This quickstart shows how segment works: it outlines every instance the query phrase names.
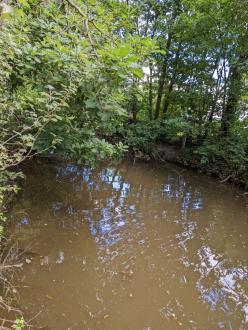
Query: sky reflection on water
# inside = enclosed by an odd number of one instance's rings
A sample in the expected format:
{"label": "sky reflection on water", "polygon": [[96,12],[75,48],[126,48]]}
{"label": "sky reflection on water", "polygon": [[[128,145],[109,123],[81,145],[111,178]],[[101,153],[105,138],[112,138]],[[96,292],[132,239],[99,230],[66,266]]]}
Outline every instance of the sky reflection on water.
{"label": "sky reflection on water", "polygon": [[[125,227],[129,221],[138,230],[142,228],[135,220],[131,222],[131,218],[137,218],[136,212],[137,208],[135,204],[129,204],[127,199],[130,194],[136,194],[140,197],[137,187],[132,187],[131,183],[126,181],[115,168],[104,168],[98,173],[96,178],[95,173],[89,168],[81,168],[75,165],[71,164],[63,168],[59,168],[57,178],[61,177],[65,177],[73,175],[80,176],[88,189],[94,192],[104,188],[104,184],[109,185],[111,189],[110,193],[111,197],[106,198],[105,205],[100,205],[93,196],[96,206],[94,210],[84,210],[82,211],[88,223],[91,234],[99,237],[98,244],[108,246],[112,246],[128,236]],[[248,268],[242,265],[235,267],[229,265],[229,260],[224,259],[222,255],[209,246],[204,243],[195,252],[198,260],[193,265],[194,270],[199,276],[195,286],[201,295],[201,299],[209,306],[211,310],[217,310],[229,315],[235,314],[239,309],[243,314],[243,325],[248,321],[248,298],[247,293],[243,288],[243,283],[248,281]],[[187,247],[191,240],[193,240],[197,234],[198,221],[200,221],[197,214],[204,209],[204,202],[200,191],[187,185],[183,177],[177,178],[169,173],[161,189],[161,196],[176,203],[180,209],[181,213],[180,219],[173,220],[181,225],[182,231],[174,236],[178,241],[178,247],[180,247],[187,258]],[[219,322],[218,327],[226,326],[225,322]],[[74,188],[77,192],[78,188],[78,180]],[[141,240],[138,244],[144,244],[145,240]],[[227,324],[231,327],[230,320]],[[190,260],[188,264],[193,264]],[[156,191],[152,193],[160,193]]]}
{"label": "sky reflection on water", "polygon": [[[188,175],[180,175],[168,169],[154,174],[152,167],[133,167],[125,162],[123,166],[103,167],[97,170],[72,164],[58,166],[50,168],[50,175],[55,178],[56,184],[48,178],[46,182],[48,193],[44,193],[43,199],[39,200],[40,188],[30,194],[24,192],[23,203],[29,201],[37,213],[45,202],[49,206],[51,214],[49,220],[61,229],[80,229],[85,223],[97,247],[97,254],[99,262],[104,265],[104,274],[99,275],[102,283],[106,274],[112,274],[111,280],[118,277],[118,268],[127,265],[134,267],[141,259],[142,267],[148,265],[149,278],[153,279],[154,283],[159,283],[159,290],[167,285],[166,294],[170,296],[173,286],[183,291],[181,298],[172,295],[168,303],[156,307],[161,317],[168,321],[176,320],[174,315],[178,315],[177,326],[182,325],[184,329],[201,329],[194,316],[183,312],[186,307],[185,302],[189,299],[192,303],[203,304],[203,310],[207,306],[208,319],[212,327],[231,329],[245,329],[248,322],[248,300],[247,289],[248,285],[247,226],[248,221],[244,207],[239,210],[239,201],[232,200],[232,193],[217,192],[206,183],[198,184],[198,177],[192,178]],[[24,213],[17,222],[18,227],[26,227],[34,222]],[[147,325],[147,329],[155,329],[151,325]],[[240,223],[234,221],[239,217]],[[237,259],[232,256],[241,256]],[[186,296],[192,294],[192,298]]]}

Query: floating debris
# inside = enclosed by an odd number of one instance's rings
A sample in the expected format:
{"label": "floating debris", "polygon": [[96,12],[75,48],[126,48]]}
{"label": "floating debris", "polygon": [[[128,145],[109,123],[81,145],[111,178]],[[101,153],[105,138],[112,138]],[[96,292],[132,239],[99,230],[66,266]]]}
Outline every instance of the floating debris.
{"label": "floating debris", "polygon": [[40,261],[40,265],[43,266],[48,266],[50,264],[50,260],[48,256],[45,256],[41,258]]}
{"label": "floating debris", "polygon": [[56,264],[60,264],[64,263],[65,258],[64,257],[64,252],[62,251],[60,251],[58,257],[57,261],[56,259]]}
{"label": "floating debris", "polygon": [[134,273],[134,271],[132,270],[130,265],[127,265],[121,272],[123,275],[123,280],[125,280],[131,277],[132,277],[132,276]]}

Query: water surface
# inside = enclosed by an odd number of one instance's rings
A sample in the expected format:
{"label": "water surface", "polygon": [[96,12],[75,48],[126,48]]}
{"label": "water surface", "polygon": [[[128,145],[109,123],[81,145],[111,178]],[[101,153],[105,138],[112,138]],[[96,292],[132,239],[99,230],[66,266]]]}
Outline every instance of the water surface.
{"label": "water surface", "polygon": [[25,185],[11,213],[11,230],[18,234],[21,246],[30,250],[24,269],[19,273],[18,287],[21,299],[20,303],[28,319],[39,313],[34,324],[53,330],[72,329],[110,330],[207,329],[248,329],[248,206],[246,197],[237,189],[220,184],[209,178],[184,170],[150,164],[135,164],[123,162],[117,165],[106,165],[94,170],[73,164],[57,164],[33,163],[25,167],[26,177]]}

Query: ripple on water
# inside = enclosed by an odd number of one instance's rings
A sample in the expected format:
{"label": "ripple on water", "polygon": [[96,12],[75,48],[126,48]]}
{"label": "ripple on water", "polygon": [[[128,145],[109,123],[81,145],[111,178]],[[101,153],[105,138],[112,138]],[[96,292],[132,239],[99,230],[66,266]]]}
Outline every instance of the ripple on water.
{"label": "ripple on water", "polygon": [[19,274],[21,301],[29,318],[41,311],[36,321],[40,326],[46,326],[52,329],[121,329],[154,329],[246,329],[248,325],[248,256],[247,252],[248,236],[247,204],[244,197],[234,198],[240,191],[219,185],[211,180],[186,171],[180,174],[180,169],[176,172],[170,168],[161,168],[153,164],[132,164],[124,162],[116,166],[103,166],[95,170],[73,164],[64,165],[34,164],[34,169],[27,176],[26,184],[10,215],[11,221],[10,230],[17,231],[22,247],[28,244],[35,253]]}

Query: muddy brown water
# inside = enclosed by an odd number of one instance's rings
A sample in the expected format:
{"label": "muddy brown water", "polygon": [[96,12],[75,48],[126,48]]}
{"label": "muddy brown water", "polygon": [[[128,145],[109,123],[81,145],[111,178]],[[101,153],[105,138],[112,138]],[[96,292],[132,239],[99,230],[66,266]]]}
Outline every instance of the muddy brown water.
{"label": "muddy brown water", "polygon": [[10,215],[10,231],[17,233],[21,246],[28,248],[27,262],[19,273],[16,285],[20,294],[20,306],[24,309],[27,320],[39,313],[34,321],[35,325],[53,330],[74,329],[112,330],[207,329],[248,329],[248,209],[247,198],[238,189],[223,185],[209,178],[184,170],[150,164],[123,162],[117,165],[104,165],[95,170],[73,164],[59,164],[36,163],[25,167],[26,182]]}

